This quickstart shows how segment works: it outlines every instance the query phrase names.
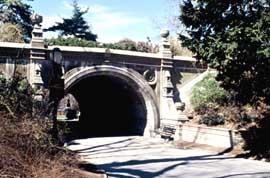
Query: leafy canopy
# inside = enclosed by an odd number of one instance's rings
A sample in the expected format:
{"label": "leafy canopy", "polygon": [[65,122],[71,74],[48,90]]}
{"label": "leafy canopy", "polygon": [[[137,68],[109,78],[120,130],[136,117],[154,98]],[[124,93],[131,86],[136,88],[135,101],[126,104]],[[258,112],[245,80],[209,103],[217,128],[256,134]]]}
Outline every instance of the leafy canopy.
{"label": "leafy canopy", "polygon": [[180,19],[186,28],[186,35],[180,35],[183,45],[196,54],[198,60],[206,61],[210,66],[218,71],[217,79],[222,81],[222,86],[233,94],[235,100],[242,104],[250,103],[255,105],[259,100],[270,104],[270,30],[269,26],[270,22],[270,0],[228,0],[224,1],[216,0],[185,0],[181,6],[181,14]]}
{"label": "leafy canopy", "polygon": [[[30,18],[32,14],[31,6],[25,3],[24,3],[20,0],[0,0],[0,24],[1,26],[6,23],[11,23],[20,26],[21,29],[22,27],[23,38],[25,41],[29,41],[31,36],[31,34],[33,27],[31,20],[31,18]],[[29,0],[27,1],[31,1],[33,0]]]}
{"label": "leafy canopy", "polygon": [[76,0],[74,0],[72,5],[73,7],[73,15],[69,18],[63,18],[63,22],[59,23],[59,22],[55,25],[45,30],[46,31],[60,31],[60,35],[68,36],[68,35],[82,39],[86,40],[95,41],[96,41],[97,37],[97,35],[93,34],[90,29],[90,27],[87,23],[83,17],[83,15],[87,13],[89,9],[83,10],[80,8]]}

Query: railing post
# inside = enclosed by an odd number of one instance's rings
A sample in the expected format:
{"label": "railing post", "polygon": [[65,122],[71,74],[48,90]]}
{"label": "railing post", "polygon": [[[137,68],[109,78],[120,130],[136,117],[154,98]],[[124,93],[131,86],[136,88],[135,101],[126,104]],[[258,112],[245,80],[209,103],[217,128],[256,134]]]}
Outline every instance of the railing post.
{"label": "railing post", "polygon": [[[177,126],[179,121],[178,114],[173,98],[174,97],[173,92],[174,86],[173,88],[171,72],[173,68],[173,62],[172,53],[170,49],[169,36],[169,31],[167,30],[161,30],[161,35],[162,39],[160,47],[161,62],[160,77],[160,112],[161,126],[162,130],[166,130],[166,128],[175,129]],[[174,136],[172,132],[172,137]]]}
{"label": "railing post", "polygon": [[37,15],[35,12],[31,17],[32,21],[34,25],[34,28],[32,32],[32,37],[30,45],[31,45],[30,55],[30,59],[28,67],[28,80],[31,85],[34,89],[36,93],[35,94],[36,99],[38,100],[42,100],[43,91],[45,83],[44,80],[44,74],[46,66],[48,66],[48,61],[46,60],[46,56],[43,38],[43,32],[41,27],[42,17],[43,16]]}

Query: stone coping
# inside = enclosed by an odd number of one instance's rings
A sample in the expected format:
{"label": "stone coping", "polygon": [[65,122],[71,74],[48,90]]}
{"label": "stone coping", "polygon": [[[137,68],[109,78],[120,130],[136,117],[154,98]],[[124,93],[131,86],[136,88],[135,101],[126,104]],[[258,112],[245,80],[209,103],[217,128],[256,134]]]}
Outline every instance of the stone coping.
{"label": "stone coping", "polygon": [[[163,58],[161,53],[149,53],[133,51],[123,50],[112,49],[104,48],[95,48],[85,47],[65,46],[47,46],[49,47],[44,49],[47,50],[53,50],[54,48],[58,48],[62,51],[69,52],[86,52],[101,53],[105,53],[122,55],[138,57],[144,57],[148,58],[161,59]],[[17,48],[32,49],[31,44],[29,43],[20,43],[4,42],[0,42],[0,48]],[[172,60],[181,61],[187,61],[194,62],[197,60],[196,59],[191,57],[185,56],[173,56],[175,57],[171,58]]]}
{"label": "stone coping", "polygon": [[48,46],[48,49],[51,50],[54,48],[58,48],[62,51],[71,52],[85,52],[102,53],[115,54],[131,56],[145,57],[154,58],[162,58],[160,53],[147,53],[134,51],[122,50],[113,49],[105,48],[100,48],[84,47],[66,46]]}
{"label": "stone coping", "polygon": [[201,128],[214,130],[223,131],[238,131],[236,130],[229,129],[227,128],[213,127],[206,126],[202,125],[190,124],[183,124],[178,126],[182,127],[185,126],[190,127]]}
{"label": "stone coping", "polygon": [[0,47],[11,48],[21,48],[30,49],[31,45],[30,47],[30,44],[26,43],[19,43],[5,42],[0,42]]}
{"label": "stone coping", "polygon": [[192,57],[186,56],[174,56],[173,59],[176,60],[183,61],[187,61],[196,62],[196,59]]}

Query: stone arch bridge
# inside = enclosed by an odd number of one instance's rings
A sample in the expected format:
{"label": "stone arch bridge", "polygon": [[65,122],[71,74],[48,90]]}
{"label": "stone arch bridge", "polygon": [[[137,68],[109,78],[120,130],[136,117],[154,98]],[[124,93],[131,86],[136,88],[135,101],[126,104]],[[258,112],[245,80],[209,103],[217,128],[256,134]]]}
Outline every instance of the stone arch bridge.
{"label": "stone arch bridge", "polygon": [[81,117],[88,121],[83,124],[90,129],[101,130],[102,126],[107,125],[113,128],[108,132],[109,136],[113,132],[117,134],[121,134],[123,130],[127,131],[131,134],[150,136],[156,133],[161,126],[168,125],[174,125],[178,122],[186,119],[181,110],[182,104],[179,89],[191,78],[204,71],[204,67],[196,65],[196,61],[192,58],[188,57],[173,57],[170,51],[170,45],[168,41],[169,32],[164,30],[161,34],[160,52],[155,54],[129,51],[98,48],[72,47],[64,46],[45,46],[42,37],[42,31],[40,25],[36,25],[32,34],[32,40],[30,44],[8,43],[0,42],[0,67],[1,73],[7,77],[11,77],[15,69],[27,77],[32,86],[37,90],[37,99],[43,100],[42,96],[41,89],[47,89],[51,91],[52,81],[63,81],[62,88],[66,94],[71,93],[77,100],[79,104],[81,112]]}

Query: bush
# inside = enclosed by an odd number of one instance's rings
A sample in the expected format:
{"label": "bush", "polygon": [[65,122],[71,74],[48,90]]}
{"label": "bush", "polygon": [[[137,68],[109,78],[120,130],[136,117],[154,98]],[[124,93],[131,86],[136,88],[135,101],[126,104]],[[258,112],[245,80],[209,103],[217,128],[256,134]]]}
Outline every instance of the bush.
{"label": "bush", "polygon": [[18,118],[19,115],[31,115],[32,113],[33,100],[32,99],[33,91],[31,87],[28,83],[26,79],[22,77],[18,74],[16,74],[13,78],[9,79],[6,79],[2,77],[0,79],[0,108],[1,108],[8,112],[13,118]]}
{"label": "bush", "polygon": [[225,90],[221,88],[219,83],[215,80],[215,75],[209,73],[203,80],[199,82],[193,87],[192,91],[191,100],[191,104],[192,104],[195,111],[199,113],[204,114],[208,108],[214,108],[218,106],[218,104],[221,104],[221,102],[225,101],[228,95],[228,94]]}
{"label": "bush", "polygon": [[13,119],[9,114],[5,114],[5,112],[1,112],[0,129],[0,177],[13,177],[30,178],[28,177],[37,178],[55,177],[60,178],[71,178],[75,176],[70,173],[75,166],[76,162],[73,156],[69,153],[61,149],[55,145],[52,137],[50,133],[51,127],[51,121],[47,120],[35,119],[28,117],[17,119]]}
{"label": "bush", "polygon": [[10,42],[23,43],[23,31],[21,27],[17,24],[8,23],[4,23],[0,25],[0,41],[3,42]]}
{"label": "bush", "polygon": [[115,44],[119,45],[122,50],[124,50],[137,51],[136,42],[129,39],[125,39],[121,40]]}
{"label": "bush", "polygon": [[248,127],[248,128],[241,132],[241,134],[244,140],[244,145],[243,149],[247,151],[247,155],[245,156],[251,156],[257,159],[262,159],[264,158],[268,161],[270,161],[270,144],[269,140],[270,130],[270,106],[264,103],[259,103],[258,112],[259,110],[258,118],[253,122],[256,122]]}
{"label": "bush", "polygon": [[181,45],[181,41],[178,39],[174,37],[170,37],[172,38],[169,38],[170,47],[171,53],[172,51],[173,56],[189,56],[191,57],[195,55],[189,50]]}
{"label": "bush", "polygon": [[125,50],[134,51],[138,51],[136,42],[132,40],[128,39],[123,39],[115,43],[105,43],[100,46],[100,47],[114,49]]}
{"label": "bush", "polygon": [[[77,168],[76,160],[72,154],[64,149],[60,148],[57,143],[59,142],[52,134],[52,120],[47,117],[32,114],[33,100],[33,91],[27,81],[19,75],[15,75],[15,77],[8,80],[0,76],[0,117],[0,177],[40,178],[54,177],[61,178],[83,177],[74,171],[74,168]],[[44,108],[38,108],[41,112]]]}
{"label": "bush", "polygon": [[46,39],[45,42],[46,45],[50,45],[67,46],[72,46],[89,47],[97,47],[97,42],[91,41],[86,40],[74,37],[65,38],[61,37],[57,37],[59,38]]}
{"label": "bush", "polygon": [[73,37],[64,38],[62,37],[56,37],[58,38],[46,39],[45,40],[45,44],[49,46],[51,45],[64,46],[69,46],[88,47],[96,47],[113,49],[124,50],[134,51],[145,52],[151,53],[151,52],[155,53],[158,52],[158,47],[157,45],[153,45],[150,43],[142,42],[138,42],[136,43],[135,41],[128,39],[124,39],[119,41],[115,43],[105,43],[103,44],[93,41],[84,40],[79,38]]}
{"label": "bush", "polygon": [[200,118],[199,122],[200,124],[204,124],[208,126],[212,126],[221,125],[225,123],[225,119],[224,116],[220,115],[222,114],[218,114],[215,112],[212,112],[208,113]]}

